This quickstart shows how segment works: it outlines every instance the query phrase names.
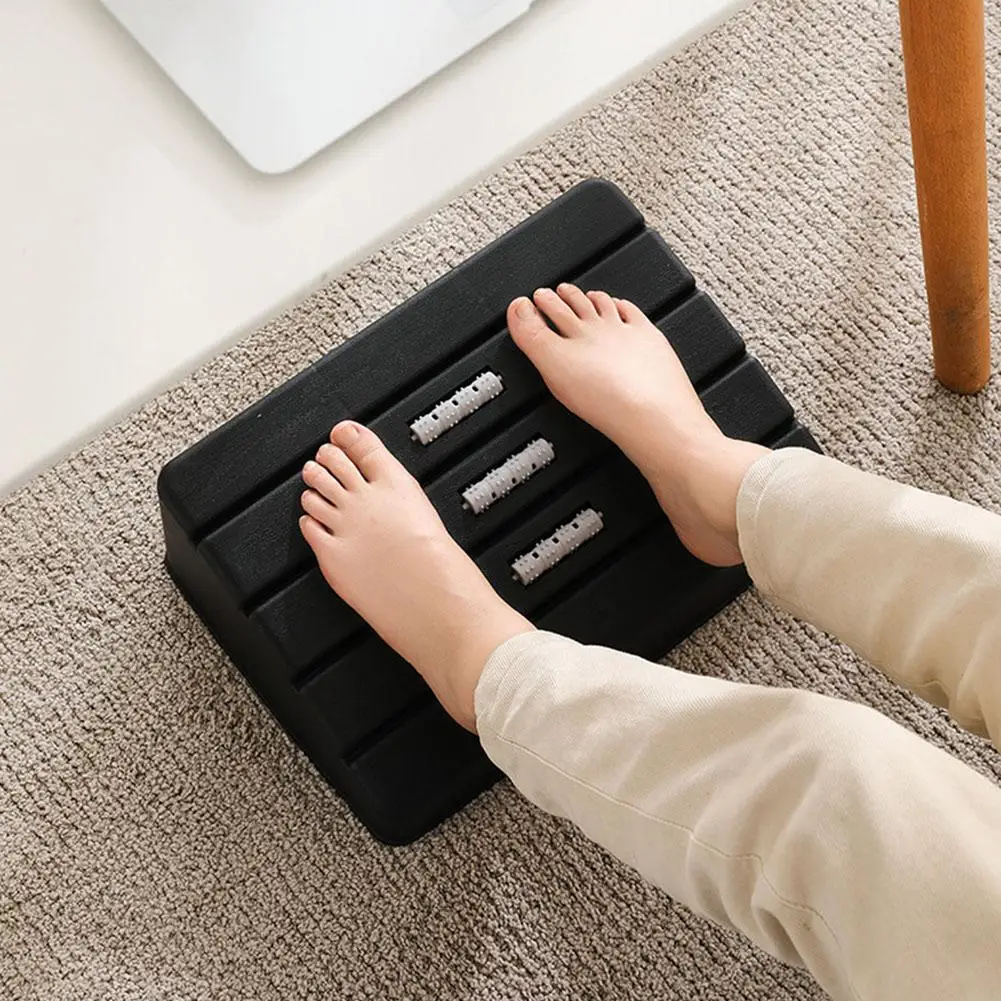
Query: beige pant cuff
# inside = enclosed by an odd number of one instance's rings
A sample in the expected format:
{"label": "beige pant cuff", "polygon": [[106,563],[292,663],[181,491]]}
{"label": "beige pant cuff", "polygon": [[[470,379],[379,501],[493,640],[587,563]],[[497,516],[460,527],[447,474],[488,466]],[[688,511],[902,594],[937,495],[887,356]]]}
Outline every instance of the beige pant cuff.
{"label": "beige pant cuff", "polygon": [[517,690],[519,678],[527,671],[535,670],[547,647],[566,645],[569,641],[564,637],[540,629],[515,635],[497,647],[488,659],[474,692],[474,711],[478,726],[482,722],[490,730],[499,730],[498,726],[493,725],[490,717],[503,718],[510,693]]}
{"label": "beige pant cuff", "polygon": [[753,464],[745,475],[738,492],[736,513],[737,517],[738,543],[748,573],[759,590],[767,595],[774,597],[775,593],[767,571],[768,526],[769,502],[776,494],[785,495],[791,491],[793,480],[836,461],[804,448],[784,448],[772,451]]}

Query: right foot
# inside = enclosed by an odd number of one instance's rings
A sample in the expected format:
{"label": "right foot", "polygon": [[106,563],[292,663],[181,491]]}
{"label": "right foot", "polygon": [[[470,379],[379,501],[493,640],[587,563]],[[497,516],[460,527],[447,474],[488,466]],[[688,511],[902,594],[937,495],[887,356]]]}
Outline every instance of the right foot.
{"label": "right foot", "polygon": [[726,438],[708,415],[668,340],[633,303],[597,291],[586,293],[566,283],[556,290],[539,289],[532,298],[517,298],[508,308],[508,326],[514,340],[538,369],[551,392],[565,406],[612,440],[643,472],[684,545],[698,558],[723,567],[741,563],[736,524],[736,496],[745,473],[768,450],[757,444]]}

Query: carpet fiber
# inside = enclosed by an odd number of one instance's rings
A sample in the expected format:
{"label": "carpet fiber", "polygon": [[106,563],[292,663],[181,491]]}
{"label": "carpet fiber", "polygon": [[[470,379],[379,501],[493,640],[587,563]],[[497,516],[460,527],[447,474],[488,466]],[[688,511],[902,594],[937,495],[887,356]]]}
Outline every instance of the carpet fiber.
{"label": "carpet fiber", "polygon": [[[391,850],[372,841],[261,708],[166,577],[155,500],[156,471],[171,456],[583,177],[599,174],[620,183],[714,294],[831,455],[902,480],[1001,510],[1001,390],[997,379],[977,399],[952,397],[932,381],[895,5],[881,0],[764,0],[499,172],[0,504],[0,996],[16,1000],[470,998],[483,999],[820,998],[811,980],[689,913],[503,783],[415,847]],[[802,686],[873,705],[1001,781],[1001,756],[933,709],[901,692],[838,643],[780,614],[751,593],[676,650],[670,662],[689,671],[765,684]],[[989,113],[991,188],[999,181],[999,120]],[[989,0],[988,57],[999,65],[1001,32],[993,26],[1001,0]],[[1001,222],[994,220],[991,254],[997,264]]]}

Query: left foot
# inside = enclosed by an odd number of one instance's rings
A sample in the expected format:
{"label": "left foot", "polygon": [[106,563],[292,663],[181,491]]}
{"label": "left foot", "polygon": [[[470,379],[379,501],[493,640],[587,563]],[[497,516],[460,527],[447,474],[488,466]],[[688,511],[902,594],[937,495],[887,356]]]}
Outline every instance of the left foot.
{"label": "left foot", "polygon": [[303,469],[303,479],[309,488],[302,494],[301,532],[313,550],[326,581],[395,650],[422,675],[446,710],[463,726],[475,733],[474,690],[490,653],[506,640],[535,627],[498,596],[475,564],[448,533],[422,488],[371,430],[347,420],[334,427],[329,441]]}

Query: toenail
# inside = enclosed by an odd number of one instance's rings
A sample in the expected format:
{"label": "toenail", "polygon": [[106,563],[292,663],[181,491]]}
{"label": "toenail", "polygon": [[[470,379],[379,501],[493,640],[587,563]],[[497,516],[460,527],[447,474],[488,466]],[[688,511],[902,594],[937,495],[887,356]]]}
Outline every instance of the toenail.
{"label": "toenail", "polygon": [[347,446],[353,443],[358,438],[360,433],[359,429],[355,424],[346,422],[336,429],[338,442],[343,445]]}
{"label": "toenail", "polygon": [[552,295],[554,294],[552,290],[548,288],[544,287],[540,287],[534,293],[536,296],[541,295]]}
{"label": "toenail", "polygon": [[523,319],[530,319],[534,312],[534,308],[531,302],[526,298],[521,298],[517,303],[515,312],[517,316]]}

